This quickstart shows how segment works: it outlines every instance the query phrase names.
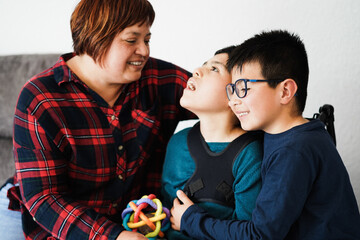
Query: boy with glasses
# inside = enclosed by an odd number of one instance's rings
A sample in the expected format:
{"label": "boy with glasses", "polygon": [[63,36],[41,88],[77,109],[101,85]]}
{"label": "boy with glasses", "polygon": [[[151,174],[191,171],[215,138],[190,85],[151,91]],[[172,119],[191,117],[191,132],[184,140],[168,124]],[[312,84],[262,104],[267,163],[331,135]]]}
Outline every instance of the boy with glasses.
{"label": "boy with glasses", "polygon": [[360,239],[360,215],[348,174],[331,138],[320,120],[310,121],[302,117],[307,94],[308,74],[308,62],[304,45],[299,37],[286,31],[271,31],[261,33],[247,40],[233,51],[228,62],[228,69],[232,70],[233,83],[226,86],[226,90],[231,108],[240,120],[242,128],[246,130],[264,130],[264,155],[261,172],[262,176],[262,186],[250,221],[225,221],[212,218],[189,200],[182,192],[177,192],[182,204],[176,199],[172,211],[172,226],[197,239],[337,239]]}

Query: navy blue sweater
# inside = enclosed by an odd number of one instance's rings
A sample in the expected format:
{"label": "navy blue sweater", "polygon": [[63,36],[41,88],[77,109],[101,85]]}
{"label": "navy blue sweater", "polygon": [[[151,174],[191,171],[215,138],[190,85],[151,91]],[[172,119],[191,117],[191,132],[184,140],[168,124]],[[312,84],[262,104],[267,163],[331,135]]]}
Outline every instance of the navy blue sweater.
{"label": "navy blue sweater", "polygon": [[256,202],[251,221],[220,220],[209,217],[202,209],[194,205],[187,209],[181,220],[181,231],[197,239],[309,239],[313,240],[320,239],[353,239],[360,240],[360,214],[347,171],[329,135],[320,121],[316,120],[293,128],[281,134],[265,134],[264,145],[264,159],[262,165],[262,175],[263,185]]}

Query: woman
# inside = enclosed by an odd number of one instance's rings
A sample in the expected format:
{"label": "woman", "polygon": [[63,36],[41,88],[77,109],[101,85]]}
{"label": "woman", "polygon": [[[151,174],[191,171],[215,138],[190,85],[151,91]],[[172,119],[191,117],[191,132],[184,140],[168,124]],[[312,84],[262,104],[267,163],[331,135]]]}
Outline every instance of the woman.
{"label": "woman", "polygon": [[140,234],[125,231],[121,224],[120,213],[131,199],[137,199],[144,194],[159,193],[161,170],[166,145],[178,122],[194,115],[179,106],[178,102],[190,73],[172,64],[149,57],[150,28],[155,16],[152,6],[147,0],[81,0],[71,16],[71,28],[74,46],[74,53],[62,55],[54,66],[32,78],[21,91],[16,109],[14,123],[14,148],[16,175],[13,182],[14,186],[9,189],[10,208],[17,210],[21,209],[23,230],[27,239],[42,239],[52,237],[61,239],[147,239]]}

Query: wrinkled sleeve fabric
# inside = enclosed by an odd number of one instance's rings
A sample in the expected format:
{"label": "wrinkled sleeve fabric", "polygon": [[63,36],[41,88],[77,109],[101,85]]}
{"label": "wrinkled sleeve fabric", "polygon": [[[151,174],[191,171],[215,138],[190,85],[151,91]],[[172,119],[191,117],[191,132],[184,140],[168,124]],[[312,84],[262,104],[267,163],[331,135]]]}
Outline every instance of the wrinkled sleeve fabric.
{"label": "wrinkled sleeve fabric", "polygon": [[[180,106],[180,99],[191,73],[180,67],[171,63],[158,59],[151,58],[148,62],[148,68],[143,71],[143,76],[139,83],[147,82],[148,91],[141,90],[140,95],[144,94],[149,95],[154,99],[153,101],[159,104],[160,108],[156,109],[159,122],[156,127],[149,130],[156,131],[156,144],[152,144],[149,148],[152,153],[150,159],[151,164],[148,164],[145,172],[146,176],[144,181],[145,189],[142,194],[157,193],[161,190],[161,177],[167,144],[170,138],[173,134],[179,121],[184,120],[193,119],[197,117],[194,114]],[[146,105],[148,101],[143,100],[142,104]],[[149,141],[149,144],[153,143]]]}

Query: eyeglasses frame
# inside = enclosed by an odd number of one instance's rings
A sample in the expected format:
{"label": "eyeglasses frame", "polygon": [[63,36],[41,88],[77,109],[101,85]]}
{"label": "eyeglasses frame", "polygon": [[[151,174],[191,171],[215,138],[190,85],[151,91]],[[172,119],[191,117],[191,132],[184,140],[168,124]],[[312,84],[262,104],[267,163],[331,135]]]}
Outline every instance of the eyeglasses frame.
{"label": "eyeglasses frame", "polygon": [[[225,88],[227,96],[229,101],[231,100],[231,95],[230,97],[227,90],[228,86],[231,86],[232,90],[232,92],[231,94],[233,95],[235,91],[237,97],[240,98],[245,98],[247,94],[247,82],[281,82],[285,80],[286,79],[266,79],[268,80],[262,79],[238,79],[234,82],[236,83],[231,83],[227,84]],[[245,87],[245,91],[244,96],[240,97],[237,91],[236,92],[236,87],[235,87],[238,81],[244,81]]]}

